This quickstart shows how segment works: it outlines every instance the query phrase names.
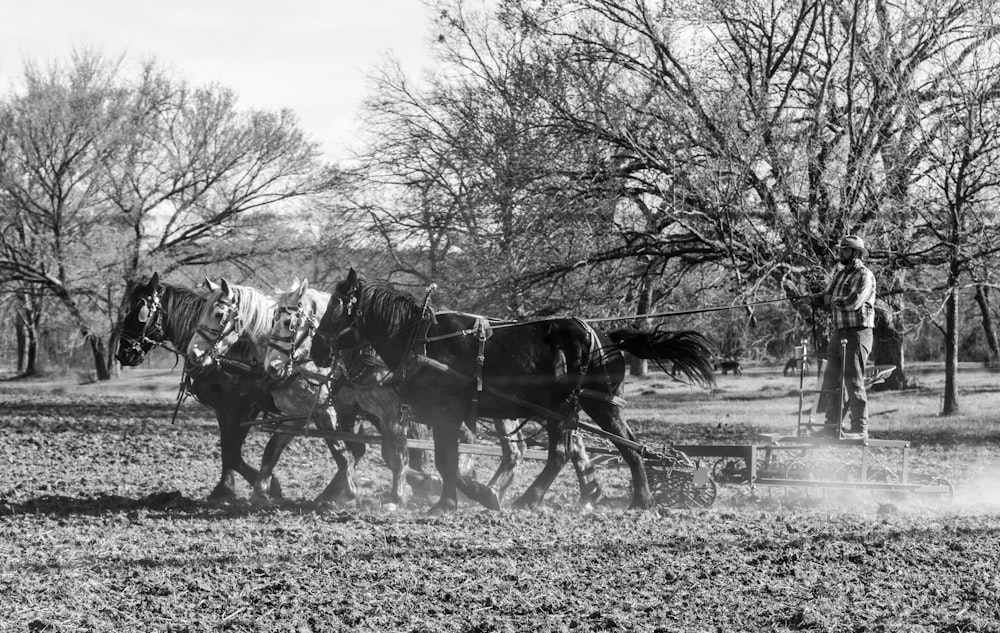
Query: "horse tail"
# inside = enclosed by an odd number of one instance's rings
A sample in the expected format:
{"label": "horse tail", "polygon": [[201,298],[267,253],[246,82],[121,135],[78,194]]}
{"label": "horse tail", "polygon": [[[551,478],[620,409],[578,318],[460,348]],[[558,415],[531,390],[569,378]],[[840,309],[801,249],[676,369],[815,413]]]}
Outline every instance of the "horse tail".
{"label": "horse tail", "polygon": [[665,331],[661,330],[641,331],[625,328],[607,332],[608,337],[620,349],[637,357],[653,361],[665,371],[669,372],[668,363],[697,384],[704,387],[715,387],[715,376],[711,362],[712,354],[712,344],[705,336],[695,331]]}

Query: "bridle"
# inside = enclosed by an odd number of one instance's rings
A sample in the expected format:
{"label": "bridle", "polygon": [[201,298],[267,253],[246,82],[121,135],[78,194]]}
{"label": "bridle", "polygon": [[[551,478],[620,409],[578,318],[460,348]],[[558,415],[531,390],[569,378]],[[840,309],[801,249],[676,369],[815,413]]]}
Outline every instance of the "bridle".
{"label": "bridle", "polygon": [[[344,294],[335,291],[332,295],[331,302],[335,299],[341,303],[341,314],[337,319],[338,324],[342,322],[345,324],[338,331],[333,332],[320,329],[318,323],[312,334],[317,338],[323,340],[329,350],[328,359],[334,362],[341,355],[337,343],[346,333],[355,328],[361,317],[361,312],[356,307],[358,300],[356,294]],[[327,311],[331,310],[328,306]]]}
{"label": "bridle", "polygon": [[211,346],[207,355],[215,362],[219,361],[221,357],[220,348],[223,341],[232,334],[241,335],[243,331],[243,320],[240,314],[238,301],[221,296],[212,306],[218,307],[222,313],[218,329],[200,323],[197,331]]}
{"label": "bridle", "polygon": [[278,378],[287,378],[296,366],[305,364],[309,362],[308,354],[305,343],[316,334],[319,322],[318,317],[313,313],[308,313],[300,303],[297,307],[281,306],[277,309],[275,323],[279,323],[282,315],[290,315],[288,326],[290,334],[286,336],[279,335],[272,333],[267,346],[286,356],[286,361],[278,369]]}
{"label": "bridle", "polygon": [[163,326],[163,316],[162,295],[161,291],[154,291],[153,293],[138,300],[136,308],[132,308],[138,311],[136,318],[142,325],[140,331],[134,336],[122,330],[119,335],[120,341],[126,342],[128,351],[138,354],[143,359],[150,348],[161,343],[165,337],[165,332]]}

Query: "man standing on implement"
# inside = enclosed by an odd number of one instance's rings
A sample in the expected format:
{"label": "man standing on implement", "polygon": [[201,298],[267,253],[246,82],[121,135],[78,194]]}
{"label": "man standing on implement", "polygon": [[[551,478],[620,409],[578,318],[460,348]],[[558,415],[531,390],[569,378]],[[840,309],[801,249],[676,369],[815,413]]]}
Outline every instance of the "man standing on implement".
{"label": "man standing on implement", "polygon": [[[839,392],[842,379],[851,422],[850,432],[844,435],[845,439],[868,439],[868,410],[864,376],[864,369],[872,348],[876,286],[874,275],[861,261],[868,254],[863,241],[859,236],[847,235],[839,243],[839,266],[823,294],[814,297],[814,305],[829,306],[831,310],[833,331],[828,344],[827,355],[828,359],[822,387],[824,394],[821,400],[826,402],[826,420],[824,428],[818,435],[835,438],[840,436],[842,419],[837,419],[842,410],[836,404],[834,393]],[[846,341],[844,371],[841,377],[841,341]]]}

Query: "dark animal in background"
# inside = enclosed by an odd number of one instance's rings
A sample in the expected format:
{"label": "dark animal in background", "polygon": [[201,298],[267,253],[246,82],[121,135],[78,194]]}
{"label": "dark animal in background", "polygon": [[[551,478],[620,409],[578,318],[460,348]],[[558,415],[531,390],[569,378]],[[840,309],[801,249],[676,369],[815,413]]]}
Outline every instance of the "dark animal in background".
{"label": "dark animal in background", "polygon": [[[793,357],[788,359],[784,366],[783,373],[786,377],[795,373],[797,369],[796,363],[797,359]],[[807,372],[811,369],[811,361],[807,358],[803,360],[804,364],[804,370]]]}
{"label": "dark animal in background", "polygon": [[719,371],[721,369],[722,374],[725,375],[730,371],[735,375],[742,375],[742,370],[740,362],[734,359],[727,359],[715,363],[714,366],[715,371]]}

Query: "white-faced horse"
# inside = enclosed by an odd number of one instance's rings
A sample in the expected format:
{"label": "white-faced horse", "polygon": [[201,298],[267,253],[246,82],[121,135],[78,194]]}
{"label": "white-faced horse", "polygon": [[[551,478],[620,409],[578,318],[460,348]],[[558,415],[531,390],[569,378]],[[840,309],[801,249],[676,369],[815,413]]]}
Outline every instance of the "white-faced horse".
{"label": "white-faced horse", "polygon": [[[415,435],[417,425],[403,423],[397,380],[369,346],[352,345],[329,364],[332,368],[334,403],[337,407],[338,425],[343,430],[353,431],[353,418],[347,418],[353,406],[376,417],[382,437],[382,457],[393,473],[392,497],[395,502],[405,502],[407,493],[404,475],[408,460],[421,453],[406,451],[406,435]],[[316,328],[330,301],[331,294],[308,287],[308,282],[304,280],[277,298],[277,314],[265,363],[269,374],[279,380],[304,379],[331,370],[318,368],[309,357]],[[482,486],[471,478],[469,461],[464,462],[458,485],[463,494],[490,508],[499,508],[527,449],[520,428],[515,420],[496,419],[493,424],[501,449],[500,463],[488,485]],[[596,503],[602,493],[582,442],[575,442],[571,449],[571,456],[581,487],[581,504]],[[262,475],[267,472],[269,459],[277,460],[269,443],[261,468]],[[462,428],[464,441],[472,443],[475,434],[466,426]]]}
{"label": "white-faced horse", "polygon": [[[187,364],[195,376],[202,371],[209,371],[224,361],[231,349],[239,340],[245,340],[252,349],[252,360],[263,369],[277,306],[276,300],[255,288],[230,283],[222,278],[219,284],[208,297],[186,351]],[[309,418],[322,430],[334,430],[335,411],[327,402],[328,391],[326,381],[292,380],[280,385],[269,385],[270,392],[278,411],[287,416],[294,416],[300,419],[296,424],[303,425]],[[338,468],[332,480],[317,498],[317,502],[329,502],[344,503],[357,497],[354,470],[354,458],[343,440],[325,436],[325,441]],[[265,460],[266,469],[259,471],[254,484],[254,498],[258,501],[270,500],[272,489],[270,485],[276,460]],[[286,446],[290,437],[275,433],[269,442],[272,452],[275,445]]]}

